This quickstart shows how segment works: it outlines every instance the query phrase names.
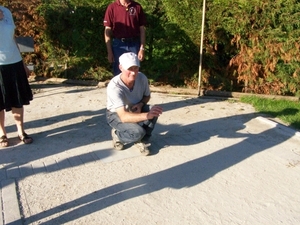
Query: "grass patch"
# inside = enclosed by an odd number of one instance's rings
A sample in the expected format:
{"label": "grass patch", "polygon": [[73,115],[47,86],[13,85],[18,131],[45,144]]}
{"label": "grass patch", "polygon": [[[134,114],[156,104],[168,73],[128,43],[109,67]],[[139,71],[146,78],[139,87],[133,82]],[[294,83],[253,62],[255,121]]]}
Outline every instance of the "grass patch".
{"label": "grass patch", "polygon": [[292,127],[298,130],[300,130],[300,104],[299,102],[284,100],[278,100],[261,98],[256,96],[243,96],[245,97],[241,97],[241,102],[248,103],[252,105],[256,110],[257,111],[264,114],[267,114],[275,118],[278,118]]}

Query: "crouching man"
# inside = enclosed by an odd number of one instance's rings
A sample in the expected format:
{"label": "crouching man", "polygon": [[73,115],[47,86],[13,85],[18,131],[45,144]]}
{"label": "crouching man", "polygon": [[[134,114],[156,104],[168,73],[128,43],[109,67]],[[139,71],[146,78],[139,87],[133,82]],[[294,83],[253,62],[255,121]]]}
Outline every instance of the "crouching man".
{"label": "crouching man", "polygon": [[113,128],[111,132],[113,143],[113,147],[117,150],[123,150],[126,144],[134,143],[143,155],[149,155],[150,151],[148,148],[150,144],[149,139],[159,116],[162,114],[162,108],[156,105],[152,106],[147,104],[150,99],[150,90],[147,77],[143,73],[139,72],[140,63],[136,54],[129,52],[120,56],[119,60],[121,73],[113,78],[109,83],[107,89],[107,112],[106,116],[108,124]]}

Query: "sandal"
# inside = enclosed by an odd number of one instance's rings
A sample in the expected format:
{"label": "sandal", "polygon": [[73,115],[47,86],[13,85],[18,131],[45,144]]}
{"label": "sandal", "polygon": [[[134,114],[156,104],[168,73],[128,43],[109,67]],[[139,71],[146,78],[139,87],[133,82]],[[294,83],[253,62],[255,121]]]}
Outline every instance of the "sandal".
{"label": "sandal", "polygon": [[6,136],[7,135],[4,135],[0,137],[0,145],[3,147],[8,147],[9,146],[8,139]]}
{"label": "sandal", "polygon": [[28,135],[24,132],[21,137],[20,135],[18,136],[21,141],[25,144],[31,144],[33,141],[33,139]]}

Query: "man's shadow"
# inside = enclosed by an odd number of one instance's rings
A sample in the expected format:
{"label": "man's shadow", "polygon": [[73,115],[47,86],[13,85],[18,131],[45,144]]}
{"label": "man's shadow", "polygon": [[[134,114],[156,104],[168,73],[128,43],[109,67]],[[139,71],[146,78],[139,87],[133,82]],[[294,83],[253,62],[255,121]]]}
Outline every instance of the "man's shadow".
{"label": "man's shadow", "polygon": [[[63,114],[46,114],[44,117],[29,121],[25,121],[26,128],[39,132],[31,134],[35,141],[30,145],[19,144],[20,142],[17,137],[10,137],[10,147],[0,150],[0,165],[5,165],[6,170],[18,169],[18,167],[22,168],[23,175],[27,174],[27,176],[34,174],[31,167],[22,167],[23,165],[67,151],[71,151],[74,149],[83,147],[109,140],[110,135],[105,128],[108,128],[105,115],[107,109],[101,108],[98,110],[86,110],[75,112],[71,112]],[[101,149],[91,152],[87,146],[86,151],[79,156],[83,164],[94,161],[97,159],[105,158],[111,155],[111,149]],[[50,98],[54,95],[61,94],[71,94],[77,90],[71,90],[66,92],[64,88],[59,87],[53,92],[53,85],[50,89],[45,91],[46,87],[42,87],[44,94],[43,96],[34,96],[37,98]],[[64,169],[73,166],[69,164],[71,163],[59,162],[57,168]],[[7,132],[10,133],[15,132],[16,128],[14,123],[6,127]],[[88,96],[90,88],[83,91],[83,87],[79,92]],[[44,168],[38,168],[35,172],[45,172]],[[70,156],[70,159],[74,161],[75,157]],[[90,157],[91,154],[98,157]],[[0,181],[2,177],[0,174]]]}
{"label": "man's shadow", "polygon": [[[229,117],[203,121],[184,126],[173,124],[162,129],[169,130],[162,139],[169,138],[176,139],[178,145],[189,146],[186,151],[191,150],[193,144],[197,144],[208,140],[213,137],[226,138],[240,138],[239,142],[201,157],[189,161],[155,173],[109,186],[53,208],[31,216],[25,220],[30,223],[35,222],[53,215],[59,213],[60,215],[53,219],[45,222],[42,224],[59,224],[69,222],[93,213],[124,201],[167,188],[179,189],[198,185],[226,169],[254,155],[272,147],[282,143],[291,137],[288,135],[278,135],[276,128],[270,128],[258,134],[244,133],[238,131],[244,128],[246,122],[251,119],[255,118],[256,114],[247,114],[245,115],[237,115]],[[224,124],[222,120],[228,120],[228,125],[232,125],[230,128],[225,126],[221,130],[218,124]],[[180,134],[180,130],[191,131],[188,135]],[[206,150],[200,149],[192,149],[200,153]],[[67,209],[68,212],[61,214]],[[173,134],[173,130],[178,131]],[[185,139],[189,137],[189,142]]]}

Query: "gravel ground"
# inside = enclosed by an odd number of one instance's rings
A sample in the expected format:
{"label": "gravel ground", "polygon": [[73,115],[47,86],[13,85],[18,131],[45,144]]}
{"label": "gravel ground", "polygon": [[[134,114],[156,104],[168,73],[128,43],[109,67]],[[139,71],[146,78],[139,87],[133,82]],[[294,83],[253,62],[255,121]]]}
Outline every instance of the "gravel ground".
{"label": "gravel ground", "polygon": [[[226,100],[185,95],[183,96],[158,93],[152,93],[151,104],[160,104],[164,109],[153,135],[151,148],[153,155],[146,157],[141,155],[134,146],[128,146],[124,151],[114,151],[111,144],[110,129],[105,120],[106,88],[59,85],[32,85],[35,92],[34,99],[30,105],[25,107],[26,131],[34,137],[34,143],[30,145],[22,145],[16,138],[16,130],[11,115],[7,114],[7,130],[12,146],[0,150],[0,175],[2,187],[2,224],[152,224],[178,225],[186,224],[247,224],[251,225],[260,224],[300,224],[300,133],[285,126],[268,120],[257,113],[252,106],[241,103],[233,99]],[[15,186],[20,218],[11,216],[9,201],[6,192],[10,180]]]}

